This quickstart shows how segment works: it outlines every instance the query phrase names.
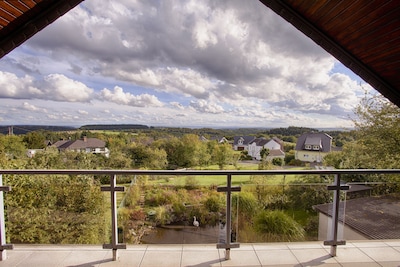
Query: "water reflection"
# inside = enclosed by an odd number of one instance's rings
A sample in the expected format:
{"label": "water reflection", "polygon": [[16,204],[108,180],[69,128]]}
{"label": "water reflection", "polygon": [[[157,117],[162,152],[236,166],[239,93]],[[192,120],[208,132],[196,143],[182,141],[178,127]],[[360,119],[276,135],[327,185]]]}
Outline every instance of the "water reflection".
{"label": "water reflection", "polygon": [[175,224],[173,225],[166,225],[155,229],[147,235],[142,237],[141,243],[148,244],[197,244],[218,243],[225,240],[225,228],[223,224],[211,227],[196,227],[191,225],[181,224]]}

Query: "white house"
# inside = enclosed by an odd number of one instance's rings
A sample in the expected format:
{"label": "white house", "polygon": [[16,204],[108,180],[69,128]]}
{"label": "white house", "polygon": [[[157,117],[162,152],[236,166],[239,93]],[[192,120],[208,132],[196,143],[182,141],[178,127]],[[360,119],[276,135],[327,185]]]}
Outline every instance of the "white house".
{"label": "white house", "polygon": [[[248,152],[248,155],[257,160],[261,160],[262,158],[260,153],[262,149],[267,149],[269,150],[269,154],[267,158],[267,160],[271,160],[274,158],[279,157],[283,159],[285,155],[283,151],[284,150],[283,145],[283,141],[275,137],[273,138],[268,140],[264,138],[253,138],[247,145],[245,150],[249,151]],[[238,139],[239,141],[242,139]]]}

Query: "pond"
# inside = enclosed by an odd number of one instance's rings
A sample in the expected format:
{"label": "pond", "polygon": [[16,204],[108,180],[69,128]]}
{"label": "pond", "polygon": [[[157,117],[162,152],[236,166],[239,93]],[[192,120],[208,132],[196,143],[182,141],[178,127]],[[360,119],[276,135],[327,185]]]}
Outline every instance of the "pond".
{"label": "pond", "polygon": [[141,238],[141,243],[146,244],[193,244],[224,243],[226,233],[225,226],[222,224],[216,226],[210,227],[197,227],[189,225],[181,224],[176,224],[172,225],[167,225],[155,228],[155,230],[146,235]]}

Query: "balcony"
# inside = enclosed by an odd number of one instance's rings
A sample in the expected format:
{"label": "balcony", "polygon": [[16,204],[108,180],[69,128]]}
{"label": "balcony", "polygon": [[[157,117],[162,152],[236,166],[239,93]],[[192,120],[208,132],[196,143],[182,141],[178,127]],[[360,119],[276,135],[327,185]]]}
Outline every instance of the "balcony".
{"label": "balcony", "polygon": [[[341,205],[341,192],[347,190],[349,186],[341,182],[341,177],[347,175],[391,175],[400,173],[400,168],[389,170],[301,170],[269,171],[156,171],[134,170],[1,170],[0,181],[0,225],[1,257],[0,266],[183,266],[318,266],[322,265],[333,266],[400,266],[400,241],[395,239],[385,240],[366,240],[354,241],[340,239],[343,232],[344,216]],[[123,187],[117,185],[116,180],[119,175],[129,176],[142,175],[171,176],[198,176],[217,175],[226,180],[226,186],[218,187],[217,191],[226,195],[226,218],[225,241],[214,244],[153,244],[127,245],[118,241],[117,202],[117,193],[123,191]],[[53,244],[49,245],[35,244],[7,244],[5,232],[8,223],[5,219],[4,194],[12,194],[12,189],[7,184],[3,185],[2,180],[7,175],[105,175],[109,177],[110,185],[102,186],[102,190],[109,196],[110,206],[111,241],[103,245],[69,245]],[[241,189],[232,185],[232,179],[239,175],[259,175],[263,176],[282,175],[316,175],[333,177],[332,181],[326,184],[326,189],[333,191],[333,203],[331,207],[331,216],[328,223],[327,240],[298,242],[252,243],[236,243],[231,240],[231,204],[232,195]]]}

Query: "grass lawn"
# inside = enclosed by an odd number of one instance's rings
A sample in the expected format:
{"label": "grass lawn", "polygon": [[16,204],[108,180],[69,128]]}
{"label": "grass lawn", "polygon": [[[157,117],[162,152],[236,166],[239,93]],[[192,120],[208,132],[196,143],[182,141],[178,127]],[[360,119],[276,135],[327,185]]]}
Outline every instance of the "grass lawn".
{"label": "grass lawn", "polygon": [[[195,178],[200,186],[221,185],[226,185],[227,180],[226,176],[222,175],[196,175]],[[176,186],[184,186],[186,182],[187,176],[179,176],[169,177],[167,176],[163,177],[161,176],[157,179],[153,180],[149,180],[150,185],[151,184],[169,185]],[[280,185],[284,183],[286,184],[296,179],[298,177],[295,175],[269,175],[265,180],[265,185]],[[232,185],[249,184],[251,183],[251,175],[232,175]],[[237,169],[242,170],[258,170],[258,163],[239,163]],[[211,165],[206,168],[202,168],[205,170],[217,170],[219,169],[217,165]],[[233,165],[229,165],[224,169],[229,170],[234,170],[236,169]],[[300,167],[298,169],[305,169]]]}

